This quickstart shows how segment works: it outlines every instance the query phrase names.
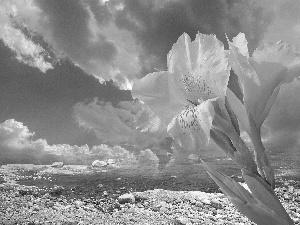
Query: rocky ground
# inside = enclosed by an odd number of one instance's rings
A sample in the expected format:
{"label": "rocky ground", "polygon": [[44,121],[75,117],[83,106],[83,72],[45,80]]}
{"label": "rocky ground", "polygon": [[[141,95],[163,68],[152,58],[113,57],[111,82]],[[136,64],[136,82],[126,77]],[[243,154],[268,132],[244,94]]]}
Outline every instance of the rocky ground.
{"label": "rocky ground", "polygon": [[[185,167],[188,174],[180,173],[174,169],[172,174],[168,173],[161,173],[155,177],[145,173],[121,173],[115,170],[107,170],[95,171],[85,167],[75,166],[77,167],[66,166],[59,168],[52,168],[48,166],[29,166],[11,165],[0,167],[0,200],[0,224],[136,224],[253,224],[240,214],[236,210],[213,182],[202,171],[192,171]],[[300,181],[293,177],[277,177],[277,185],[276,192],[284,206],[295,222],[295,224],[300,224]],[[191,179],[193,173],[200,175]],[[236,175],[235,179],[241,181]]]}

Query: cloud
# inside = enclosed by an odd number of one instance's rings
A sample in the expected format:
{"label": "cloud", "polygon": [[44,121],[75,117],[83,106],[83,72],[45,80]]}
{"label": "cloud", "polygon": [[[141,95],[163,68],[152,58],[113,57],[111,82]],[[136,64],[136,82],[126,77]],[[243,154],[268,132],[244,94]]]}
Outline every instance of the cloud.
{"label": "cloud", "polygon": [[42,22],[43,26],[39,27],[39,30],[54,47],[57,50],[68,56],[72,61],[83,69],[88,73],[93,75],[101,81],[112,79],[121,86],[127,89],[128,77],[139,72],[140,68],[132,35],[128,32],[124,30],[120,30],[109,21],[111,21],[110,12],[107,4],[104,4],[99,1],[35,1],[36,4],[43,13],[43,17],[48,18]]}
{"label": "cloud", "polygon": [[4,164],[17,163],[46,164],[51,164],[57,161],[62,161],[66,164],[77,164],[90,165],[95,160],[103,160],[114,159],[120,161],[135,161],[136,157],[131,153],[125,149],[119,146],[110,147],[107,145],[102,144],[97,146],[94,146],[90,149],[88,145],[81,146],[65,144],[49,145],[46,140],[42,139],[33,140],[34,133],[30,132],[27,126],[23,125],[23,123],[10,119],[0,124],[0,165]]}
{"label": "cloud", "polygon": [[[156,70],[166,70],[166,55],[181,34],[186,31],[193,38],[198,32],[205,33],[215,33],[219,39],[226,42],[225,33],[231,38],[240,32],[246,33],[250,49],[255,48],[262,37],[271,19],[268,11],[259,6],[256,0],[247,1],[233,0],[229,1],[215,0],[189,0],[185,1],[171,0],[164,0],[160,1],[154,0],[143,1],[137,0],[115,0],[105,1],[87,0],[81,1],[77,0],[71,1],[63,0],[59,1],[47,0],[23,0],[19,1],[3,1],[5,6],[5,12],[9,12],[15,20],[24,22],[28,27],[44,37],[54,48],[57,56],[65,55],[69,57],[75,64],[96,77],[101,81],[112,79],[122,88],[131,89],[131,83],[136,79]],[[2,23],[8,24],[9,19]]]}
{"label": "cloud", "polygon": [[31,133],[27,127],[23,125],[23,123],[13,120],[15,119],[11,119],[4,122],[0,124],[0,152],[1,156],[0,160],[0,164],[11,163],[38,163],[43,157],[45,158],[44,162],[50,159],[54,160],[57,158],[50,155],[48,157],[44,157],[47,153],[45,150],[45,146],[47,146],[47,142],[45,140],[39,139],[35,141],[31,140],[35,133]]}
{"label": "cloud", "polygon": [[276,42],[280,40],[286,41],[296,48],[300,50],[300,43],[299,39],[300,31],[300,5],[298,0],[284,0],[286,1],[278,0],[266,0],[262,1],[264,8],[268,8],[268,9],[272,10],[274,17],[271,23],[264,36],[263,42]]}
{"label": "cloud", "polygon": [[158,143],[160,139],[154,136],[150,136],[147,134],[143,133],[136,129],[137,125],[137,116],[138,112],[142,109],[139,102],[135,102],[125,101],[121,102],[114,108],[110,102],[100,102],[96,97],[92,102],[88,103],[81,102],[76,104],[74,107],[74,115],[75,119],[79,125],[89,130],[94,132],[102,143],[119,144],[128,144],[138,146],[138,148],[144,148],[150,145]]}
{"label": "cloud", "polygon": [[208,0],[200,1],[196,0],[180,1],[149,1],[125,0],[123,1],[112,1],[116,4],[122,5],[122,10],[116,10],[114,15],[117,26],[130,31],[136,39],[138,44],[141,48],[140,55],[144,72],[154,72],[153,68],[166,69],[166,56],[169,51],[180,35],[184,32],[188,33],[192,38],[198,33],[215,33],[220,40],[226,43],[225,33],[231,38],[241,32],[245,33],[249,41],[250,49],[253,49],[261,38],[271,18],[267,11],[257,5],[255,1],[230,1]]}
{"label": "cloud", "polygon": [[[37,68],[44,73],[48,70],[54,68],[51,62],[51,58],[49,54],[40,44],[33,41],[29,35],[24,32],[26,26],[20,26],[12,17],[17,14],[17,9],[3,0],[0,4],[0,14],[1,12],[0,21],[0,37],[6,46],[8,46],[15,54],[16,59],[21,62],[33,67]],[[22,10],[32,12],[26,4]]]}
{"label": "cloud", "polygon": [[14,119],[9,119],[11,120],[6,120],[5,122],[0,124],[0,141],[1,145],[2,145],[14,148],[21,148],[25,146],[29,145],[30,141],[28,140],[35,134],[28,131],[30,130],[20,122],[15,121]]}
{"label": "cloud", "polygon": [[269,114],[264,123],[264,142],[266,146],[270,147],[277,147],[279,146],[287,148],[293,147],[300,143],[300,103],[299,99],[300,93],[300,79],[294,79],[291,83],[282,85],[278,96]]}
{"label": "cloud", "polygon": [[7,26],[3,26],[5,27],[0,28],[0,35],[5,44],[12,50],[16,53],[16,59],[21,62],[33,67],[37,68],[44,73],[49,69],[53,69],[53,67],[51,63],[44,61],[44,57],[48,55],[46,51],[40,46],[36,44],[25,36],[20,30]]}

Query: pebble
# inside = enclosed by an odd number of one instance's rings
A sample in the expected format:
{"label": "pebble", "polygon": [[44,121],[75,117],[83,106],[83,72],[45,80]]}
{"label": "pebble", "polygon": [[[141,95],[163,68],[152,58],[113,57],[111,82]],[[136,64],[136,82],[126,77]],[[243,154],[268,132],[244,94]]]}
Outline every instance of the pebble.
{"label": "pebble", "polygon": [[85,203],[79,200],[78,200],[74,202],[78,208],[79,207],[80,207],[84,205]]}
{"label": "pebble", "polygon": [[164,207],[161,207],[159,211],[161,212],[159,213],[166,213],[169,209],[168,208],[163,206]]}
{"label": "pebble", "polygon": [[283,195],[283,198],[287,200],[291,200],[292,199],[292,195],[286,193],[286,194]]}
{"label": "pebble", "polygon": [[183,217],[180,217],[176,218],[174,222],[175,222],[175,225],[190,225],[191,223],[191,221],[187,218]]}
{"label": "pebble", "polygon": [[124,194],[118,197],[118,201],[120,204],[129,203],[133,203],[135,202],[135,198],[133,194]]}
{"label": "pebble", "polygon": [[61,168],[65,165],[64,164],[63,162],[54,162],[51,166],[51,167],[56,168]]}
{"label": "pebble", "polygon": [[107,162],[98,160],[96,160],[92,163],[92,167],[94,167],[99,168],[104,167],[108,165]]}

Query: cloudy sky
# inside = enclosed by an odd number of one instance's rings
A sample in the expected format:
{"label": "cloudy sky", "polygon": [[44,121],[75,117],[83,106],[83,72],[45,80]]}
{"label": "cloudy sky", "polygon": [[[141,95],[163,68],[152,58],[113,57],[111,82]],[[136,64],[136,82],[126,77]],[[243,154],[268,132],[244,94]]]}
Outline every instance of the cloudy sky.
{"label": "cloudy sky", "polygon": [[[180,35],[186,31],[193,39],[197,33],[213,33],[226,44],[226,34],[230,40],[240,32],[245,32],[251,52],[263,42],[285,40],[300,50],[300,5],[299,0],[128,0],[4,0],[0,2],[0,143],[3,149],[34,148],[53,147],[64,144],[70,147],[75,145],[80,146],[87,144],[90,148],[105,143],[111,146],[125,144],[134,145],[144,149],[155,144],[164,144],[158,137],[142,134],[134,128],[133,124],[140,106],[132,101],[130,88],[133,81],[157,70],[166,70],[167,54]],[[282,132],[288,125],[277,123],[276,129]]]}

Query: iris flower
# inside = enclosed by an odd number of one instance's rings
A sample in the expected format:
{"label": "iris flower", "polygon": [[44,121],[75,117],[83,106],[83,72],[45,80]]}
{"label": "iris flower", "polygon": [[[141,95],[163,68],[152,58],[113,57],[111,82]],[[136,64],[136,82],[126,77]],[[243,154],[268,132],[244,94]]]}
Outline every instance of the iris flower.
{"label": "iris flower", "polygon": [[268,43],[256,49],[250,58],[249,55],[247,45],[247,41],[244,34],[242,32],[233,39],[233,43],[229,42],[231,53],[230,57],[230,62],[234,72],[238,75],[240,83],[244,96],[244,104],[249,117],[252,117],[258,130],[260,128],[269,112],[279,92],[281,84],[291,82],[296,77],[300,76],[300,54],[293,51],[292,47],[286,43],[281,41],[276,43]]}
{"label": "iris flower", "polygon": [[[260,175],[274,188],[274,174],[266,155],[264,147],[261,138],[261,127],[271,108],[279,92],[281,84],[290,82],[296,77],[300,76],[300,54],[294,52],[291,46],[281,41],[276,43],[268,43],[256,49],[250,58],[248,51],[245,34],[241,33],[233,38],[233,42],[229,42],[230,52],[229,61],[235,73],[238,75],[240,84],[244,95],[243,97],[244,105],[239,103],[237,99],[231,98],[233,95],[227,95],[230,103],[235,107],[234,111],[238,119],[251,138],[255,149],[255,157]],[[236,105],[239,105],[239,109],[237,109]]]}
{"label": "iris flower", "polygon": [[179,146],[189,150],[194,151],[203,145],[208,144],[210,136],[210,131],[215,112],[212,103],[218,99],[224,99],[226,93],[229,76],[230,68],[228,64],[228,52],[224,50],[223,44],[213,35],[198,34],[193,42],[187,34],[183,34],[173,46],[167,57],[167,62],[168,70],[151,73],[133,83],[132,96],[143,101],[163,121],[169,124],[167,130],[169,134]]}

